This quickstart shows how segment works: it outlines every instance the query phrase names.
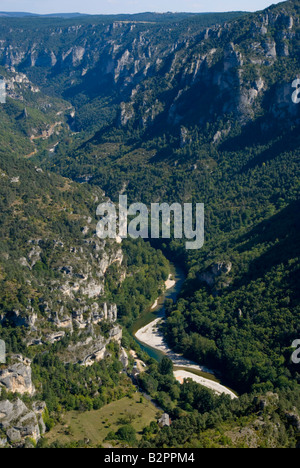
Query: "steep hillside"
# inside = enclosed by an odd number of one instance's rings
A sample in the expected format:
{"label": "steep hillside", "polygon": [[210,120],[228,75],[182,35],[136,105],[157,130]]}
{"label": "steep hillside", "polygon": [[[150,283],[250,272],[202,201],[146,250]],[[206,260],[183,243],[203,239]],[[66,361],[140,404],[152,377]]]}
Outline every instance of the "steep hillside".
{"label": "steep hillside", "polygon": [[[123,251],[117,242],[100,240],[96,234],[96,208],[104,199],[102,189],[80,185],[37,167],[23,159],[8,153],[0,156],[0,201],[1,211],[0,234],[1,238],[0,255],[0,338],[5,344],[5,363],[1,353],[0,376],[0,446],[23,446],[28,438],[37,442],[46,429],[50,429],[59,416],[60,408],[77,409],[99,408],[109,402],[129,394],[133,390],[128,377],[120,375],[120,371],[128,365],[128,355],[122,347],[122,328],[118,319],[118,305],[112,301],[114,291],[120,303],[129,302],[129,296],[133,296],[138,278],[138,293],[131,319],[142,310],[151,304],[169,271],[168,262],[158,253],[145,244],[141,245],[127,244]],[[147,268],[131,259],[132,252],[147,258]]]}
{"label": "steep hillside", "polygon": [[[297,323],[298,313],[297,276],[299,249],[296,232],[293,238],[293,250],[287,248],[293,229],[288,222],[298,209],[296,204],[299,194],[299,127],[300,107],[293,99],[293,82],[300,72],[298,48],[299,24],[299,1],[280,4],[221,26],[217,25],[198,34],[163,54],[161,48],[155,73],[136,84],[137,75],[131,72],[131,54],[127,54],[122,73],[113,67],[115,84],[122,90],[126,80],[132,95],[121,103],[118,116],[113,125],[107,125],[66,157],[67,150],[62,146],[54,160],[62,173],[79,180],[84,176],[94,185],[101,184],[114,200],[124,188],[132,201],[204,202],[206,207],[206,243],[201,251],[187,253],[181,243],[173,241],[167,248],[170,256],[183,260],[190,274],[180,309],[174,308],[174,320],[170,319],[167,334],[179,350],[224,370],[231,384],[236,383],[242,392],[253,388],[268,388],[293,379],[295,368],[289,368],[290,347],[298,332]],[[252,237],[270,224],[269,240]],[[275,259],[276,245],[283,253]],[[239,320],[239,313],[246,315],[247,319]],[[208,339],[207,352],[201,348]],[[226,279],[226,264],[230,273]],[[206,278],[207,288],[202,289]]]}
{"label": "steep hillside", "polygon": [[[114,182],[109,181],[105,188],[112,193],[130,179],[130,188],[140,192],[141,185],[147,188],[141,195],[146,198],[149,178],[159,184],[160,176],[155,175],[158,166],[165,171],[164,176],[173,180],[174,164],[177,172],[195,169],[197,181],[208,169],[208,176],[218,165],[221,154],[231,150],[236,152],[252,146],[254,152],[280,138],[282,130],[288,131],[299,124],[299,106],[294,104],[292,97],[295,90],[292,85],[299,72],[298,38],[299,30],[299,2],[285,2],[260,14],[252,15],[232,23],[213,27],[188,38],[184,37],[179,24],[174,32],[170,27],[168,45],[164,50],[165,40],[155,33],[154,40],[160,43],[157,47],[151,40],[151,59],[144,55],[144,46],[135,40],[138,50],[126,49],[118,62],[114,61],[114,53],[110,53],[111,68],[95,72],[94,78],[101,76],[103,93],[122,92],[123,101],[116,107],[108,104],[109,115],[116,118],[81,147],[72,149],[69,158],[59,158],[63,173],[76,177],[88,171],[97,184],[98,176],[108,178],[107,171],[114,167]],[[89,116],[84,121],[94,121],[91,127],[104,125],[103,117],[107,114],[107,108],[91,100],[87,106],[80,107],[78,124],[86,110]],[[145,168],[144,183],[134,182],[137,169],[142,164]],[[115,49],[120,50],[118,40],[122,41],[122,47],[126,36],[121,31],[113,41]],[[92,90],[88,82],[74,89],[80,93],[83,88]],[[98,64],[107,63],[103,56]],[[128,177],[128,164],[133,166]],[[176,33],[177,41],[172,40],[172,35]],[[245,155],[245,166],[250,155]],[[95,162],[100,158],[103,163]],[[62,148],[64,154],[67,148]],[[163,185],[169,187],[172,183]]]}
{"label": "steep hillside", "polygon": [[[50,174],[21,160],[1,157],[1,258],[2,285],[1,292],[1,313],[2,321],[17,325],[31,326],[31,333],[27,338],[34,343],[43,342],[46,337],[40,335],[48,330],[45,323],[49,322],[49,340],[55,328],[72,330],[74,319],[78,327],[83,329],[87,327],[92,320],[84,313],[94,300],[104,295],[104,276],[107,269],[114,262],[122,263],[123,256],[119,246],[115,246],[100,241],[95,234],[96,220],[91,217],[102,197],[102,190],[89,191],[66,180]],[[104,311],[94,305],[94,323],[106,318]],[[60,339],[66,334],[60,330]],[[117,319],[113,313],[112,320]]]}
{"label": "steep hillside", "polygon": [[[0,201],[2,213],[0,225],[0,302],[1,336],[7,343],[11,360],[0,372],[2,414],[18,412],[35,420],[29,432],[37,440],[41,435],[36,429],[42,413],[49,429],[63,410],[97,409],[111,401],[132,393],[132,387],[123,373],[124,348],[136,347],[127,330],[156,297],[169,273],[169,265],[159,249],[183,267],[188,275],[177,304],[167,302],[165,335],[172,348],[190,358],[215,369],[241,397],[232,402],[188,381],[181,385],[174,379],[170,361],[157,363],[142,353],[140,357],[150,364],[138,382],[175,421],[171,428],[160,428],[154,423],[144,430],[140,447],[264,446],[295,447],[299,442],[299,365],[291,362],[293,340],[299,339],[299,145],[300,111],[294,80],[299,77],[300,1],[292,0],[253,14],[185,15],[146,14],[126,17],[34,18],[0,18],[0,72],[7,83],[7,103],[0,106]],[[155,241],[152,247],[143,241],[103,242],[95,234],[97,204],[106,196],[117,202],[120,193],[127,194],[130,202],[205,203],[205,246],[199,251],[187,251],[182,241]],[[6,414],[0,439],[16,445],[27,436],[19,424],[14,428]],[[15,381],[18,393],[32,394],[25,409],[21,400],[9,405]],[[50,414],[42,407],[32,404],[38,399],[46,402]]]}
{"label": "steep hillside", "polygon": [[4,66],[14,67],[25,72],[44,92],[63,96],[73,102],[78,111],[77,124],[78,129],[85,129],[90,132],[94,126],[99,128],[101,124],[111,121],[113,111],[117,112],[117,106],[125,95],[129,96],[134,86],[149,76],[155,74],[162,61],[175,51],[187,46],[190,41],[195,42],[199,35],[203,36],[205,29],[218,23],[223,23],[229,19],[243,14],[241,13],[192,15],[191,19],[184,19],[187,15],[160,15],[150,14],[127,16],[99,16],[68,20],[54,19],[0,18],[1,47],[0,54],[0,63]]}
{"label": "steep hillside", "polygon": [[25,73],[19,72],[13,67],[4,67],[0,66],[0,79],[5,81],[5,88],[6,104],[0,106],[0,130],[1,146],[0,151],[2,155],[14,154],[19,156],[28,158],[33,156],[39,151],[43,151],[47,154],[51,153],[59,140],[70,134],[71,130],[73,110],[72,106],[67,102],[60,98],[50,97],[43,93],[39,87],[33,84]]}

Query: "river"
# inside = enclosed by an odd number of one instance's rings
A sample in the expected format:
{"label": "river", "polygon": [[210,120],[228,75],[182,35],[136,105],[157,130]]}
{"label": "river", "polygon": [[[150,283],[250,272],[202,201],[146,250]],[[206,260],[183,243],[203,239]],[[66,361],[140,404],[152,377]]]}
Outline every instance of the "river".
{"label": "river", "polygon": [[155,309],[146,311],[135,324],[132,331],[135,338],[143,350],[151,357],[159,361],[163,356],[167,356],[172,360],[174,367],[174,375],[176,379],[182,383],[184,379],[189,378],[202,385],[211,389],[218,394],[224,393],[228,395],[232,398],[236,398],[236,394],[231,390],[222,384],[215,376],[213,371],[190,360],[176,353],[170,349],[165,340],[163,335],[158,326],[165,317],[165,305],[166,299],[172,299],[175,303],[185,280],[185,274],[178,266],[172,265],[172,278],[176,283],[162,295],[156,303]]}

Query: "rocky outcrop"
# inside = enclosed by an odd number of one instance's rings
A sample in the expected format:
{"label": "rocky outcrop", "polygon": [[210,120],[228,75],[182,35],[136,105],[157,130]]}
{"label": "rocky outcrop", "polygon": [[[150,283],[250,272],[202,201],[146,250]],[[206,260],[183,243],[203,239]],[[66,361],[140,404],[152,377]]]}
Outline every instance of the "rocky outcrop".
{"label": "rocky outcrop", "polygon": [[128,103],[122,102],[120,106],[120,125],[122,126],[126,126],[127,124],[135,115],[133,107],[131,103]]}
{"label": "rocky outcrop", "polygon": [[[26,74],[17,72],[14,67],[8,67],[7,71],[7,75],[5,79],[7,96],[12,99],[22,101],[24,101],[23,92],[25,91],[26,93],[30,92],[34,94],[39,93],[40,91],[39,87],[35,86],[28,78]],[[19,117],[22,118],[26,117],[27,111],[23,110],[24,114]]]}
{"label": "rocky outcrop", "polygon": [[[45,246],[50,253],[51,267],[55,274],[50,282],[38,285],[41,292],[39,303],[31,306],[31,300],[25,310],[14,310],[0,317],[0,321],[4,324],[8,323],[14,326],[22,326],[27,328],[26,342],[27,346],[48,346],[64,339],[69,333],[73,334],[74,329],[79,330],[81,340],[85,342],[87,333],[93,341],[88,343],[88,348],[83,351],[79,351],[75,349],[70,361],[77,362],[85,360],[87,356],[95,354],[96,361],[105,356],[106,347],[109,341],[98,333],[90,332],[94,326],[99,326],[103,322],[108,322],[113,326],[117,319],[117,305],[106,302],[101,302],[100,298],[104,293],[104,284],[106,271],[112,264],[117,263],[120,267],[120,282],[124,268],[122,267],[123,255],[121,248],[117,243],[102,241],[92,234],[94,230],[91,217],[85,217],[84,221],[89,227],[91,237],[86,238],[83,232],[83,243],[79,246],[72,246],[67,249],[65,243],[60,239],[49,240],[33,239],[28,240],[28,254],[22,258],[20,264],[26,271],[27,278],[35,282],[34,273],[35,265],[42,262]],[[27,384],[21,385],[21,374],[27,370],[30,374],[30,368],[15,362],[13,367],[2,372],[2,380],[9,391],[16,391],[21,394],[35,391]],[[111,335],[110,340],[115,338]]]}
{"label": "rocky outcrop", "polygon": [[294,427],[297,432],[300,433],[300,416],[299,416],[296,408],[295,407],[293,412],[285,412],[285,415],[288,422],[292,427]]}
{"label": "rocky outcrop", "polygon": [[108,321],[112,323],[117,320],[117,307],[115,304],[111,304],[103,303],[100,307],[99,303],[94,302],[91,306],[86,306],[82,308],[73,311],[73,320],[76,325],[79,329],[84,329],[88,327],[88,325],[93,324],[95,325],[104,321]]}
{"label": "rocky outcrop", "polygon": [[199,274],[198,276],[199,280],[205,282],[208,286],[213,287],[215,284],[218,278],[222,275],[228,275],[231,271],[232,267],[232,263],[228,262],[219,262],[214,264],[205,271]]}
{"label": "rocky outcrop", "polygon": [[3,386],[8,392],[22,394],[20,395],[27,394],[32,395],[36,392],[34,386],[32,382],[30,361],[21,357],[13,357],[12,360],[16,359],[19,361],[14,364],[10,365],[6,368],[0,370],[0,391]]}
{"label": "rocky outcrop", "polygon": [[122,364],[124,369],[127,369],[129,362],[128,354],[127,354],[126,350],[122,347],[121,346],[120,355],[120,359],[119,357],[121,364]]}
{"label": "rocky outcrop", "polygon": [[[281,7],[273,7],[247,18],[220,25],[202,28],[191,22],[188,28],[178,28],[178,23],[170,23],[157,34],[153,34],[153,29],[146,23],[125,22],[119,21],[108,24],[86,25],[77,23],[70,27],[58,28],[51,24],[40,33],[40,42],[28,32],[23,43],[17,44],[13,41],[14,29],[8,29],[4,39],[0,43],[0,63],[15,71],[20,65],[25,71],[33,67],[50,69],[51,76],[59,76],[57,82],[61,83],[65,91],[73,93],[73,88],[88,89],[92,78],[96,91],[114,95],[116,90],[121,97],[119,103],[119,124],[125,127],[131,120],[143,127],[151,126],[159,116],[166,112],[168,120],[172,125],[181,125],[183,115],[195,112],[194,106],[198,101],[199,107],[196,118],[201,123],[231,114],[241,119],[242,125],[250,121],[260,107],[262,94],[268,89],[256,90],[255,75],[262,76],[266,71],[263,67],[272,67],[278,59],[293,56],[297,38],[298,18],[291,2],[287,2]],[[13,78],[11,91],[18,97],[18,82],[25,86],[32,86],[25,74],[17,71],[17,77]],[[167,84],[165,89],[158,85],[159,93],[153,93],[153,75]],[[54,50],[51,41],[53,35],[57,43]],[[253,66],[251,76],[248,76],[249,66]],[[163,95],[168,95],[168,100],[163,99]]]}
{"label": "rocky outcrop", "polygon": [[95,362],[102,360],[109,354],[107,350],[108,344],[112,341],[116,341],[120,345],[122,338],[122,329],[119,325],[113,326],[109,332],[109,337],[105,338],[102,334],[96,333],[94,328],[92,324],[86,332],[86,336],[85,340],[69,346],[65,353],[65,363],[78,363],[84,366],[91,366]]}
{"label": "rocky outcrop", "polygon": [[88,296],[89,299],[95,298],[101,296],[104,292],[104,285],[92,280],[87,285],[82,287],[81,289],[81,293],[84,295]]}
{"label": "rocky outcrop", "polygon": [[2,431],[7,436],[1,436],[0,441],[0,446],[4,446],[23,447],[27,438],[33,439],[36,443],[45,431],[45,425],[43,421],[43,414],[46,408],[45,404],[36,402],[31,409],[26,406],[23,401],[18,398],[14,401],[4,400],[0,402],[0,427]]}
{"label": "rocky outcrop", "polygon": [[182,126],[180,129],[180,147],[183,148],[190,142],[188,129]]}
{"label": "rocky outcrop", "polygon": [[37,317],[35,313],[32,314],[32,310],[29,306],[27,309],[23,311],[17,310],[13,310],[6,314],[0,314],[0,323],[4,323],[8,321],[8,322],[14,326],[19,327],[23,327],[21,326],[28,327],[33,326]]}
{"label": "rocky outcrop", "polygon": [[255,401],[257,407],[260,411],[264,411],[271,408],[274,409],[278,407],[279,399],[279,395],[276,393],[271,392],[267,392],[264,396],[256,397],[254,401]]}

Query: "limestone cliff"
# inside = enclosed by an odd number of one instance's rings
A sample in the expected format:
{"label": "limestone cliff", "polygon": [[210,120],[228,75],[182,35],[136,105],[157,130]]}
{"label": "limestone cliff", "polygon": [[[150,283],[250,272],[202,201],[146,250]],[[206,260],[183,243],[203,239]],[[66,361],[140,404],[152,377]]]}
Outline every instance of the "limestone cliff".
{"label": "limestone cliff", "polygon": [[31,373],[30,360],[21,358],[23,356],[12,356],[11,359],[16,362],[6,368],[0,370],[0,392],[2,386],[9,392],[13,393],[17,393],[21,395],[26,394],[32,395],[36,392],[34,386],[32,382]]}
{"label": "limestone cliff", "polygon": [[[25,405],[23,401],[18,398],[14,401],[4,400],[0,401],[0,447],[23,447],[27,444],[26,439],[29,439],[37,442],[45,431],[45,426],[43,420],[43,414],[45,410],[45,404],[36,402],[32,405],[32,409]],[[28,441],[31,447],[32,443]]]}

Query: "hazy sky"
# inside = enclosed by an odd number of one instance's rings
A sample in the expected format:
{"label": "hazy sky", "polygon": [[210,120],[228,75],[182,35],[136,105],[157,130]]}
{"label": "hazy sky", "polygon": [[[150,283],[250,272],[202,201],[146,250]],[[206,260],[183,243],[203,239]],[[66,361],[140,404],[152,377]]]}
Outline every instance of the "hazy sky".
{"label": "hazy sky", "polygon": [[216,0],[212,1],[206,0],[84,0],[86,1],[78,0],[0,0],[0,11],[12,11],[42,13],[77,12],[95,14],[122,13],[133,13],[149,11],[162,12],[170,11],[175,12],[191,12],[232,11],[236,10],[251,11],[261,10],[269,6],[273,3],[278,4],[280,1],[264,0]]}

